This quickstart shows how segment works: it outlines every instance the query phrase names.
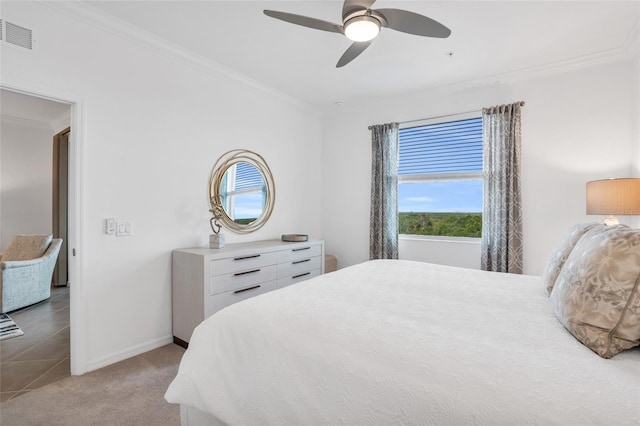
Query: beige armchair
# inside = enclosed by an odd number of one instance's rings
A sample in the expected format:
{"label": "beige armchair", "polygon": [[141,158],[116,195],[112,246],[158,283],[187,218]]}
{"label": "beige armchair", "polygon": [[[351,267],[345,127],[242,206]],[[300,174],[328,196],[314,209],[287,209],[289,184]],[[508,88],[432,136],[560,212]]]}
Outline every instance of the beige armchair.
{"label": "beige armchair", "polygon": [[52,239],[52,235],[15,235],[0,256],[0,312],[5,313],[28,306],[49,298],[51,294],[51,281],[53,272],[62,242],[62,239]]}

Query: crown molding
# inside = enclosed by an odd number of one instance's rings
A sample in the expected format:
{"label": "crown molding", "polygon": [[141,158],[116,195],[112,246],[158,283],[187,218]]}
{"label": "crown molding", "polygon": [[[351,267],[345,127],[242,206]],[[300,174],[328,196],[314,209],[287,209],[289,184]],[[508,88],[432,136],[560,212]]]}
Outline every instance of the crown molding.
{"label": "crown molding", "polygon": [[10,124],[28,127],[41,129],[49,131],[52,131],[53,129],[50,123],[43,121],[36,120],[19,117],[9,115],[5,114],[0,114],[0,119],[3,124]]}
{"label": "crown molding", "polygon": [[629,57],[635,57],[640,56],[640,17],[635,23],[626,40],[623,46],[625,50]]}
{"label": "crown molding", "polygon": [[618,47],[547,64],[529,67],[481,77],[469,80],[447,83],[425,87],[417,91],[427,91],[441,89],[460,90],[478,87],[547,77],[618,62],[632,61],[640,54],[640,25],[637,19],[622,45]]}
{"label": "crown molding", "polygon": [[[410,94],[428,93],[433,91],[444,90],[455,92],[492,86],[553,76],[612,63],[639,60],[640,52],[634,37],[638,37],[637,32],[638,25],[636,24],[622,45],[616,48],[552,63],[504,72],[461,81],[446,82],[417,88],[408,92],[404,92],[378,98],[370,98],[362,97],[350,100],[348,103],[353,106],[358,106],[365,102],[383,102]],[[325,106],[324,111],[330,111],[331,106]]]}
{"label": "crown molding", "polygon": [[103,30],[131,42],[150,49],[185,64],[210,74],[229,79],[265,93],[293,105],[315,111],[313,106],[263,83],[222,65],[203,56],[190,51],[185,48],[106,13],[88,4],[84,1],[57,2],[42,0],[38,0],[38,3],[71,17]]}

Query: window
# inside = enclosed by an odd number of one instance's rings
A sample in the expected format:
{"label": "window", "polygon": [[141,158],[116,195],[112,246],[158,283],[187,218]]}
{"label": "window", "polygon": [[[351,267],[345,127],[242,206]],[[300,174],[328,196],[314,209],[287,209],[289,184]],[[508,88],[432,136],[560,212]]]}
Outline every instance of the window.
{"label": "window", "polygon": [[258,170],[250,164],[245,162],[240,162],[233,165],[226,171],[222,181],[222,204],[229,217],[233,219],[236,223],[247,224],[256,220],[260,215],[264,208],[265,198],[265,184],[262,176]]}
{"label": "window", "polygon": [[483,162],[482,135],[482,117],[475,117],[467,119],[405,128],[399,130],[398,206],[399,210],[399,233],[403,234],[481,238],[483,186],[482,174]]}

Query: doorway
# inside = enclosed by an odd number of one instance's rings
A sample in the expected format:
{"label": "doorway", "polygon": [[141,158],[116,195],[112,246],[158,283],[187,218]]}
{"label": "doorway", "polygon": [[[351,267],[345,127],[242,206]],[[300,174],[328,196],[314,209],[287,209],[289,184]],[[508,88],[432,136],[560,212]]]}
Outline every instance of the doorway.
{"label": "doorway", "polygon": [[[84,310],[82,300],[82,283],[79,265],[78,244],[81,234],[78,214],[81,205],[79,185],[80,144],[82,101],[76,94],[68,94],[55,89],[49,90],[40,86],[35,90],[31,90],[30,84],[6,78],[0,86],[1,111],[3,118],[8,117],[23,124],[48,123],[61,136],[66,134],[69,143],[67,185],[62,185],[68,188],[67,229],[66,248],[63,252],[66,256],[67,271],[62,271],[62,276],[67,276],[56,281],[61,284],[67,283],[74,286],[68,303],[69,311],[67,315],[72,328],[69,337],[71,362],[67,366],[67,374],[81,374],[87,371],[86,364],[86,327],[85,322],[77,319],[84,318]],[[51,227],[48,232],[53,232],[53,225],[51,221],[53,216],[53,190],[52,173],[49,177],[49,201],[50,207],[46,221]],[[42,121],[42,114],[51,113],[53,107],[63,108],[64,112]],[[50,173],[53,161],[52,144],[53,132],[47,139],[50,156],[48,160]],[[71,123],[74,129],[73,133],[65,132]],[[11,231],[1,226],[3,235]],[[2,234],[0,244],[7,244]],[[4,221],[7,217],[0,214],[0,221]],[[7,160],[6,155],[0,159]],[[0,212],[3,207],[0,201]]]}

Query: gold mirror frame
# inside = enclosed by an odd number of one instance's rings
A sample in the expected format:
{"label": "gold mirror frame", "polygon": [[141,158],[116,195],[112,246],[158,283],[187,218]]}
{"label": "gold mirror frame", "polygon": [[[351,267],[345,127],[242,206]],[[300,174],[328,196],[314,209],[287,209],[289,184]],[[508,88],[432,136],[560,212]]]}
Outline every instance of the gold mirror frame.
{"label": "gold mirror frame", "polygon": [[[276,191],[274,182],[271,170],[262,156],[250,150],[236,149],[224,153],[215,163],[210,174],[209,185],[209,200],[213,216],[211,223],[214,233],[218,234],[220,225],[218,219],[224,227],[235,233],[244,234],[256,231],[264,225],[270,217],[274,208]],[[222,181],[227,170],[232,166],[240,162],[248,163],[257,169],[264,179],[266,190],[266,198],[262,214],[254,221],[248,224],[240,224],[235,222],[228,214],[221,204],[222,197],[221,190]],[[219,227],[217,231],[214,227],[214,224]]]}

